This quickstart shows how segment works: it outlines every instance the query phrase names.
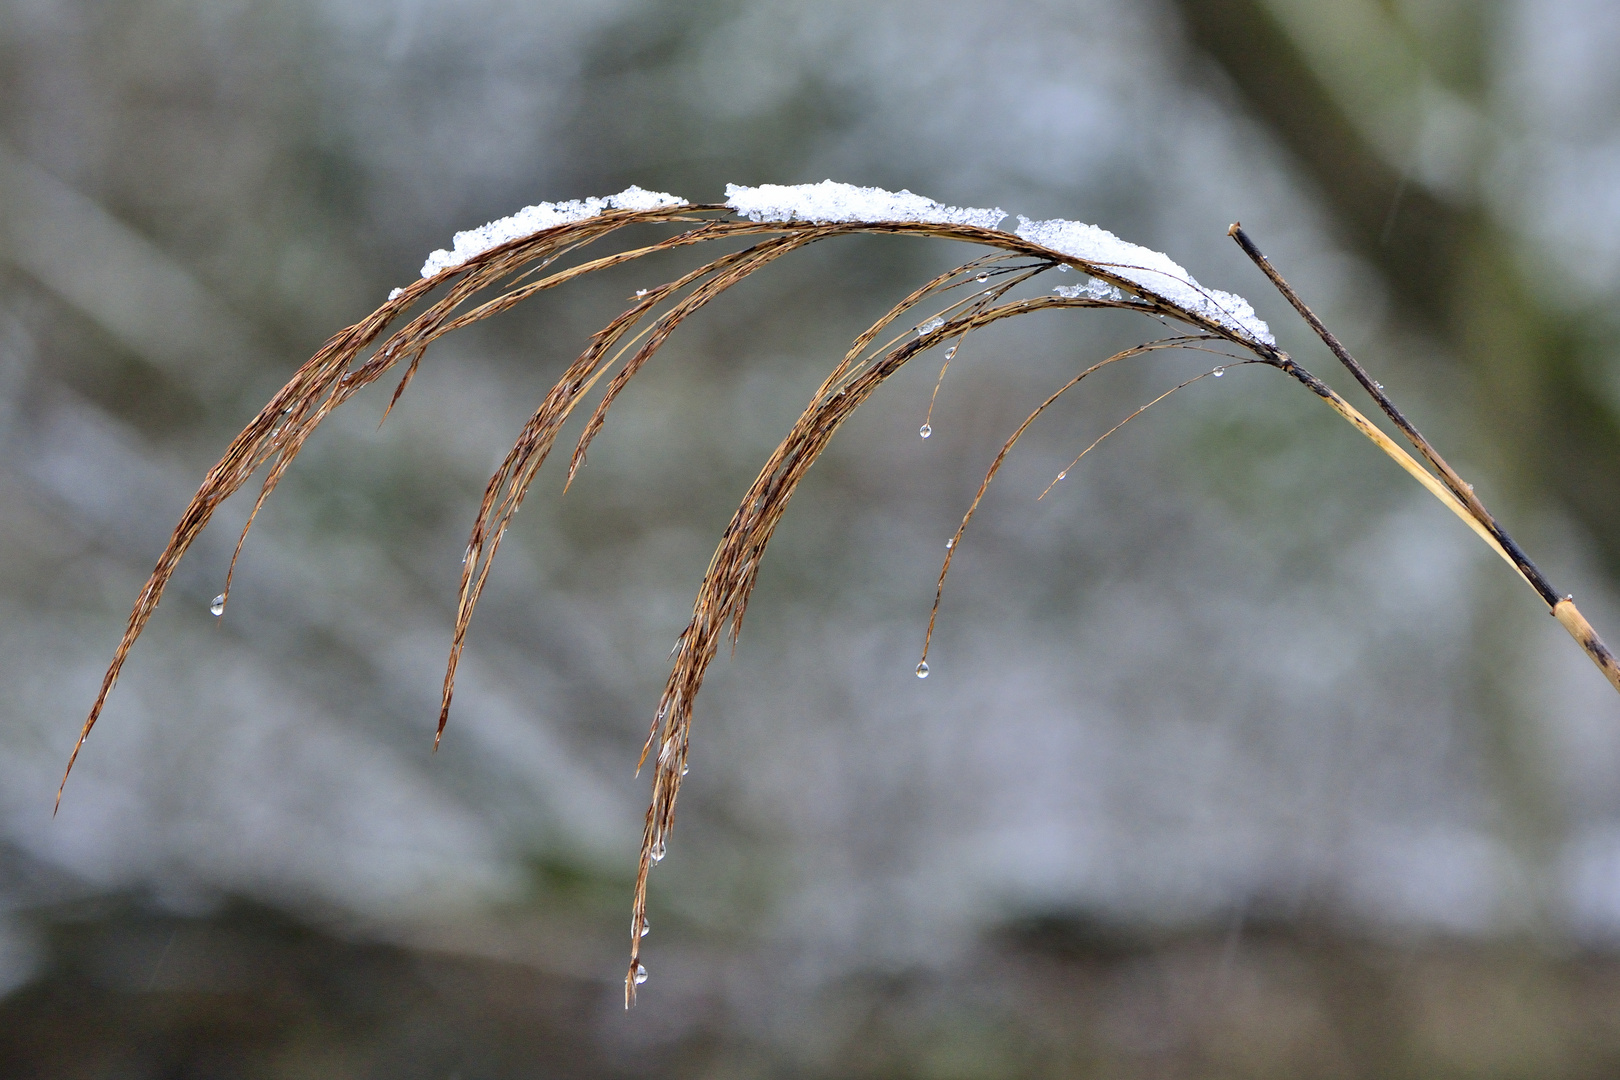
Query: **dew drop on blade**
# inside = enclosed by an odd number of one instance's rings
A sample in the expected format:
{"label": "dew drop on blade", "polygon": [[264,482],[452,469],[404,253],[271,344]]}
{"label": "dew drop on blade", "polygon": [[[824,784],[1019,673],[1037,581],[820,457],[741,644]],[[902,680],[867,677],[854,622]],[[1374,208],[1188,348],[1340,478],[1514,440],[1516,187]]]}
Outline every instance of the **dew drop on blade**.
{"label": "dew drop on blade", "polygon": [[683,777],[688,774],[690,768],[689,763],[683,761],[680,771],[680,775]]}
{"label": "dew drop on blade", "polygon": [[651,861],[655,863],[661,862],[665,855],[665,843],[661,840],[653,845],[649,852]]}
{"label": "dew drop on blade", "polygon": [[988,271],[981,271],[978,275],[977,273],[975,280],[981,283],[988,281],[990,275]]}
{"label": "dew drop on blade", "polygon": [[1220,378],[1224,376],[1226,369],[1223,367],[1218,367],[1212,371],[1213,377]]}
{"label": "dew drop on blade", "polygon": [[916,671],[917,678],[922,679],[928,678],[930,671],[929,666],[925,661],[918,664]]}
{"label": "dew drop on blade", "polygon": [[648,974],[644,965],[638,963],[634,975],[634,984],[639,985],[644,984],[648,978]]}
{"label": "dew drop on blade", "polygon": [[952,345],[946,352],[945,356],[947,360],[954,358],[957,350],[957,346]]}
{"label": "dew drop on blade", "polygon": [[947,539],[945,547],[949,550],[954,548],[955,538],[953,537]]}
{"label": "dew drop on blade", "polygon": [[643,288],[637,290],[635,294],[637,298],[643,298],[647,295],[648,291],[647,289]]}
{"label": "dew drop on blade", "polygon": [[223,593],[218,595],[211,601],[209,609],[212,615],[216,617],[221,617],[225,608],[226,598]]}
{"label": "dew drop on blade", "polygon": [[931,426],[925,422],[919,429],[920,438],[927,439],[931,436],[932,432]]}
{"label": "dew drop on blade", "polygon": [[1066,479],[1067,471],[1060,472],[1054,480],[1059,481]]}
{"label": "dew drop on blade", "polygon": [[648,920],[644,917],[643,917],[640,924],[639,931],[639,937],[646,937],[650,932],[650,926]]}

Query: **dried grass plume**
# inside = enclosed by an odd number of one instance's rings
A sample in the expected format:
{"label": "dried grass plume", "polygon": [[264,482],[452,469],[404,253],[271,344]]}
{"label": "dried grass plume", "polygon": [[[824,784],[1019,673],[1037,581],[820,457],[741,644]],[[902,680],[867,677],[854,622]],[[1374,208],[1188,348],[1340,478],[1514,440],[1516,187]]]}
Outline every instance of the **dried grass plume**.
{"label": "dried grass plume", "polygon": [[[1160,396],[1238,364],[1268,365],[1299,383],[1380,448],[1469,526],[1525,580],[1618,691],[1620,666],[1568,597],[1558,593],[1453,470],[1292,290],[1238,225],[1230,233],[1358,381],[1423,461],[1419,460],[1276,345],[1242,297],[1205,289],[1168,258],[1079,223],[1026,221],[1014,233],[994,228],[1003,212],[945,207],[919,196],[829,183],[811,188],[730,188],[728,204],[694,204],[636,187],[605,199],[542,205],[458,237],[454,251],[435,252],[421,279],[395,292],[379,309],[328,339],[229,445],[188,506],[140,594],[64,772],[63,786],[123,667],[180,561],[222,503],[268,467],[231,561],[232,572],[255,516],[319,423],[360,389],[399,369],[390,409],[409,385],[430,345],[440,337],[594,272],[657,253],[729,240],[728,250],[667,283],[641,292],[591,339],[538,405],[487,486],[468,539],[434,745],[446,727],[466,633],[509,524],[568,419],[605,377],[609,379],[569,457],[570,482],[619,394],[684,320],[752,273],[810,243],[856,233],[911,234],[971,244],[988,251],[920,285],[853,341],[761,469],[725,529],[701,582],[640,757],[653,771],[632,904],[631,957],[624,984],[627,1007],[647,974],[640,960],[649,870],[664,856],[686,767],[694,706],[707,669],[725,638],[735,643],[771,537],[801,480],[844,422],[883,382],[922,352],[950,342],[947,362],[964,336],[998,321],[1048,309],[1122,309],[1176,321],[1179,332],[1118,352],[1083,370],[1033,411],[997,454],[947,550],[917,672],[927,676],[927,652],[952,558],[987,488],[1017,441],[1050,404],[1102,367],[1164,349],[1199,349],[1217,354],[1217,366]],[[1013,298],[1013,289],[1062,266],[1090,275],[1088,283],[1032,297]],[[593,255],[586,250],[632,226],[662,228],[664,239]],[[215,613],[229,600],[231,573]]]}

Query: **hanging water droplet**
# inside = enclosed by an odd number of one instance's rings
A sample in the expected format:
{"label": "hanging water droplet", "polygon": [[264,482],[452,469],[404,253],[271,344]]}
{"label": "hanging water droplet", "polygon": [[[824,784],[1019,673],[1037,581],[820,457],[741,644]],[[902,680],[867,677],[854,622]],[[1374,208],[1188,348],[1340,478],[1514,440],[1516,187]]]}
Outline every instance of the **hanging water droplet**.
{"label": "hanging water droplet", "polygon": [[634,984],[639,985],[644,984],[648,978],[648,974],[644,965],[638,963],[634,975]]}
{"label": "hanging water droplet", "polygon": [[211,602],[209,608],[212,615],[216,617],[222,616],[226,602],[225,594],[222,593],[216,596]]}
{"label": "hanging water droplet", "polygon": [[[639,937],[646,937],[650,932],[650,924],[644,916],[641,920],[639,928]],[[638,981],[643,981],[642,979],[638,978]]]}
{"label": "hanging water droplet", "polygon": [[952,359],[956,353],[958,346],[952,345],[946,352],[945,356],[947,360]]}
{"label": "hanging water droplet", "polygon": [[947,539],[945,546],[949,550],[954,548],[955,540],[955,536]]}
{"label": "hanging water droplet", "polygon": [[685,777],[688,773],[690,768],[689,763],[683,761],[680,771],[681,776]]}
{"label": "hanging water droplet", "polygon": [[1067,471],[1065,470],[1056,475],[1055,481],[1061,481],[1065,479],[1067,475]]}
{"label": "hanging water droplet", "polygon": [[1070,272],[1071,267],[1065,264],[1063,264],[1058,267],[1059,272],[1066,273]]}
{"label": "hanging water droplet", "polygon": [[1218,367],[1212,371],[1213,377],[1220,378],[1224,376],[1226,369],[1223,367]]}
{"label": "hanging water droplet", "polygon": [[919,429],[920,438],[927,439],[931,436],[932,432],[931,426],[927,423],[924,423]]}
{"label": "hanging water droplet", "polygon": [[1384,385],[1380,382],[1375,381],[1374,385],[1377,390],[1381,391],[1384,389]]}
{"label": "hanging water droplet", "polygon": [[665,845],[663,841],[659,839],[652,847],[649,852],[651,861],[655,863],[661,862],[665,855]]}
{"label": "hanging water droplet", "polygon": [[927,679],[930,673],[930,668],[926,661],[922,661],[916,668],[916,676],[920,679]]}
{"label": "hanging water droplet", "polygon": [[981,283],[988,281],[990,275],[988,271],[982,271],[977,274],[975,280]]}

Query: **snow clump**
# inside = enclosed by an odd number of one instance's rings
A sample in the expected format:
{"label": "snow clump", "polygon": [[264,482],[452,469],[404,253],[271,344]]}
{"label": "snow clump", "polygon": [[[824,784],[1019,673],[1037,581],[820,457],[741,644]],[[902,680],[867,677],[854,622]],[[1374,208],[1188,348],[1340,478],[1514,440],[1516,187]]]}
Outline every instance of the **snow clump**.
{"label": "snow clump", "polygon": [[1093,277],[1083,284],[1070,286],[1058,286],[1052,290],[1060,296],[1069,299],[1087,299],[1113,301],[1125,300],[1126,296],[1118,287],[1102,279]]}
{"label": "snow clump", "polygon": [[607,210],[645,210],[684,204],[688,201],[672,194],[649,191],[633,185],[616,195],[553,203],[547,202],[529,206],[512,215],[488,223],[478,228],[455,233],[452,250],[439,249],[430,254],[421,269],[421,277],[429,278],[446,269],[457,266],[501,244],[549,228],[595,217]]}
{"label": "snow clump", "polygon": [[1120,239],[1097,226],[1061,219],[1034,221],[1020,215],[1016,236],[1086,262],[1107,268],[1111,273],[1173,303],[1267,345],[1276,344],[1267,324],[1258,318],[1249,302],[1239,295],[1202,287],[1185,269],[1164,254]]}
{"label": "snow clump", "polygon": [[726,206],[756,222],[809,221],[823,223],[846,223],[919,222],[969,225],[993,230],[1007,215],[1000,208],[967,208],[947,206],[906,190],[893,192],[874,187],[863,187],[826,180],[819,184],[749,186],[726,184]]}

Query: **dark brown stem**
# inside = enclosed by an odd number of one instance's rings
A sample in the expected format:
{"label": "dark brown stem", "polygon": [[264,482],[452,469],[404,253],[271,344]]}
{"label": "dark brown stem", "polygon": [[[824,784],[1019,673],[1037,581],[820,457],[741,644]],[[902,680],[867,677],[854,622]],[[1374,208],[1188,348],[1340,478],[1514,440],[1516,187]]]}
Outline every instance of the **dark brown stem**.
{"label": "dark brown stem", "polygon": [[[1620,691],[1620,661],[1607,647],[1574,605],[1572,596],[1558,594],[1549,581],[1481,503],[1473,491],[1405,417],[1383,391],[1304,302],[1246,234],[1236,222],[1228,229],[1230,234],[1338,358],[1439,475],[1439,481],[1498,544],[1501,551],[1547,604],[1551,613],[1581,646],[1611,684]],[[1272,349],[1280,361],[1277,365],[1330,402],[1345,403],[1337,395],[1279,351]]]}
{"label": "dark brown stem", "polygon": [[1545,576],[1486,509],[1474,493],[1472,486],[1466,483],[1394,404],[1360,364],[1304,302],[1247,235],[1240,224],[1234,223],[1228,232],[1376,402],[1382,410],[1437,472],[1441,480],[1499,542],[1521,572],[1551,609],[1562,599]]}

